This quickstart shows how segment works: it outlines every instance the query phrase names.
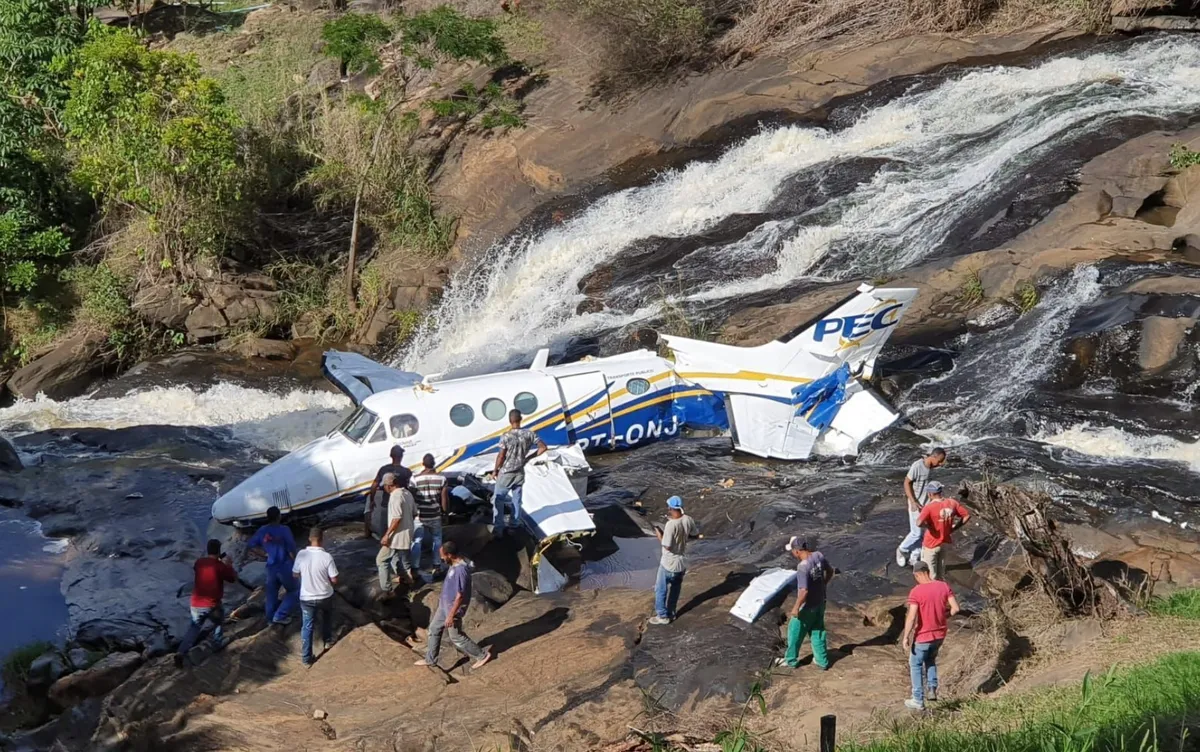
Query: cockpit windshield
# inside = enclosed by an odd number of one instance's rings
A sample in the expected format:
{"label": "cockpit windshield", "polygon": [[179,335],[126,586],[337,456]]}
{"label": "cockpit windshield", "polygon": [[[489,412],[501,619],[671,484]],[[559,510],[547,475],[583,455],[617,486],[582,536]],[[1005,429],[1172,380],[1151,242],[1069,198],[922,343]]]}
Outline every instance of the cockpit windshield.
{"label": "cockpit windshield", "polygon": [[338,426],[338,431],[356,443],[362,443],[377,420],[377,416],[364,408],[360,407]]}

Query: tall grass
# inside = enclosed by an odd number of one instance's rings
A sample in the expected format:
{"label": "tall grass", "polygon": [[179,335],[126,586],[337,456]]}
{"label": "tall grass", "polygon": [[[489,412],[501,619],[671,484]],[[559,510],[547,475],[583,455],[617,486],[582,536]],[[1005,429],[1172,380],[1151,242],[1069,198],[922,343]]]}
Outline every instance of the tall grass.
{"label": "tall grass", "polygon": [[1154,598],[1148,605],[1148,610],[1157,615],[1171,617],[1200,620],[1200,588],[1190,588],[1177,591],[1164,598]]}
{"label": "tall grass", "polygon": [[21,682],[27,680],[31,665],[37,658],[56,647],[51,643],[44,641],[34,641],[14,649],[6,656],[0,669],[6,678]]}
{"label": "tall grass", "polygon": [[1057,687],[995,699],[969,701],[957,712],[898,727],[886,737],[865,745],[851,744],[840,747],[847,752],[1100,752],[1104,751],[1175,752],[1197,748],[1188,727],[1200,723],[1200,651],[1169,654],[1149,664],[1097,677],[1087,676],[1081,687]]}

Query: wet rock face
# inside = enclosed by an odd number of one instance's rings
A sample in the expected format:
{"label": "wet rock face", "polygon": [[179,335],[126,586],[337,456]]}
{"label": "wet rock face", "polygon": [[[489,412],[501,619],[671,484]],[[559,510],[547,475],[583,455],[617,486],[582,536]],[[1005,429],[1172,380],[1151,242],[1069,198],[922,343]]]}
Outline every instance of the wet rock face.
{"label": "wet rock face", "polygon": [[61,708],[67,708],[89,698],[101,696],[113,690],[133,674],[142,662],[141,656],[136,652],[111,653],[87,669],[70,674],[56,681],[50,688],[48,696],[52,703]]}

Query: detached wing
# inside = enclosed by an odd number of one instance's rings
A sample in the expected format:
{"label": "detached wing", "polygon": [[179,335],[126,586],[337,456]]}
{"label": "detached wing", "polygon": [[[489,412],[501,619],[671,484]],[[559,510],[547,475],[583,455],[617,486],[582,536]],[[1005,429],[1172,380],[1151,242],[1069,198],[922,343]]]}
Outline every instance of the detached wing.
{"label": "detached wing", "polygon": [[329,351],[323,354],[322,370],[327,379],[350,398],[357,405],[374,393],[392,389],[415,386],[423,381],[423,376],[413,372],[401,371],[378,363],[359,354],[335,351]]}

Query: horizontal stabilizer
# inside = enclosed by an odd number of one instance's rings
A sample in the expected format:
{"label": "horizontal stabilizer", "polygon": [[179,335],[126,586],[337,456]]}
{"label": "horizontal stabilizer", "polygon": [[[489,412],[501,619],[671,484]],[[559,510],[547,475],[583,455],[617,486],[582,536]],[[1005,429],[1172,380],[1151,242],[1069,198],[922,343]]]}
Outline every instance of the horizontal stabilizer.
{"label": "horizontal stabilizer", "polygon": [[323,354],[322,370],[326,378],[358,405],[374,393],[391,389],[413,386],[422,382],[423,378],[420,374],[402,371],[380,364],[359,354],[335,351],[329,351]]}

